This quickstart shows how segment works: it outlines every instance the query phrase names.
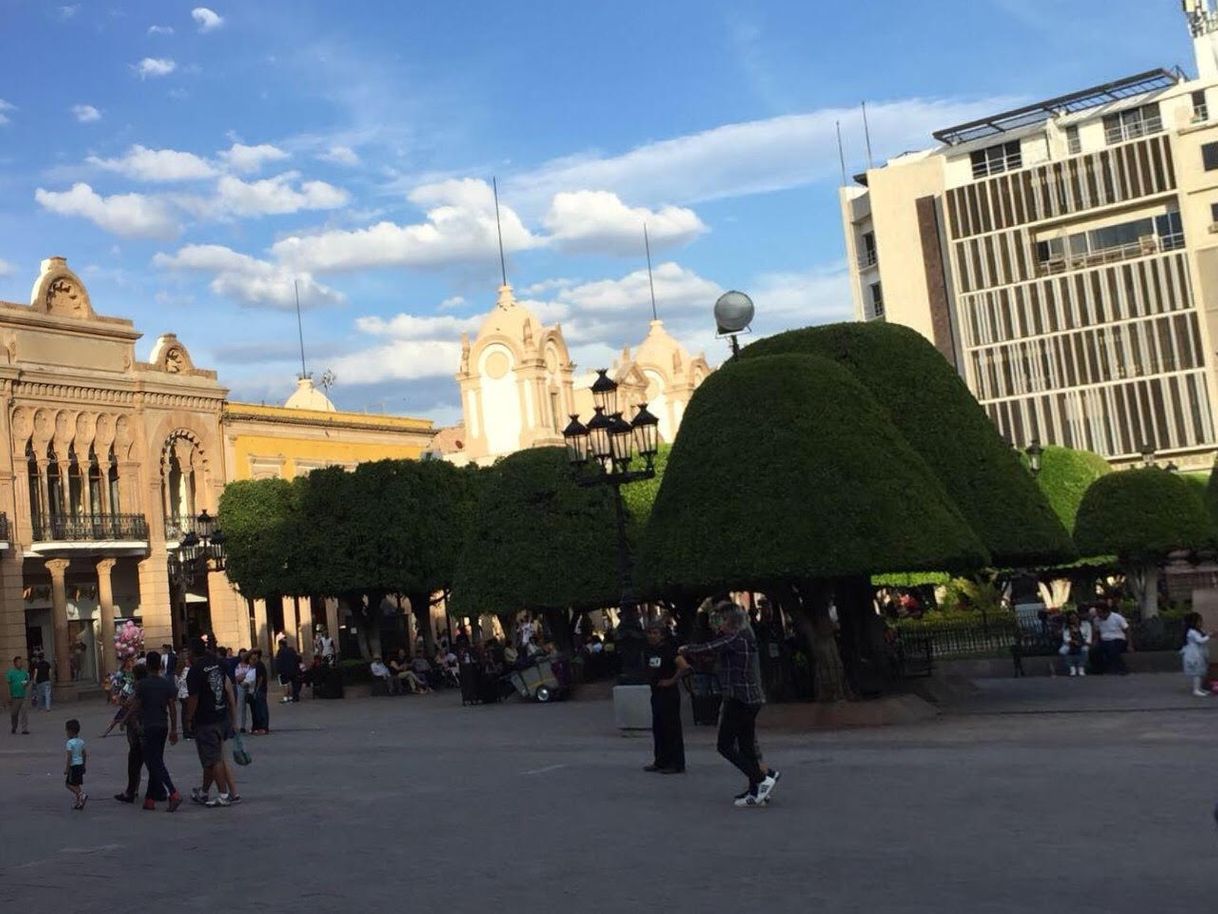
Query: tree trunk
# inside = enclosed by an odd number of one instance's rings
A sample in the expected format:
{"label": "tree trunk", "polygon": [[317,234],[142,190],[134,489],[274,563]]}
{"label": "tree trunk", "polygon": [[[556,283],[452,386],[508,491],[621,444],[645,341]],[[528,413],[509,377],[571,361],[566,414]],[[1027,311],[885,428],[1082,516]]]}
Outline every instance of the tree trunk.
{"label": "tree trunk", "polygon": [[574,654],[573,645],[571,614],[568,610],[545,610],[545,618],[554,640],[555,645],[559,651],[569,657]]}
{"label": "tree trunk", "polygon": [[373,624],[370,620],[365,594],[347,594],[339,599],[345,602],[358,626],[356,633],[357,641],[362,658],[366,661],[370,661],[374,657],[380,655],[380,637],[379,624]]}
{"label": "tree trunk", "polygon": [[834,585],[835,603],[842,632],[841,645],[842,660],[857,693],[874,696],[884,693],[889,687],[888,649],[884,636],[884,624],[875,612],[874,591],[867,576],[853,576],[836,580]]}
{"label": "tree trunk", "polygon": [[1147,620],[1157,617],[1159,613],[1158,585],[1160,572],[1158,565],[1149,564],[1129,569],[1126,575],[1127,584],[1133,592],[1139,606],[1143,620]]}
{"label": "tree trunk", "polygon": [[[407,595],[411,610],[415,620],[418,633],[422,636],[424,644],[424,656],[429,660],[435,656],[436,648],[434,629],[432,624],[430,596],[426,593],[412,593]],[[414,644],[410,644],[410,654],[414,654]]]}
{"label": "tree trunk", "polygon": [[829,703],[845,700],[848,696],[848,686],[835,635],[835,627],[829,615],[829,592],[822,582],[810,581],[801,586],[800,593],[804,621],[812,654],[814,695],[817,702]]}

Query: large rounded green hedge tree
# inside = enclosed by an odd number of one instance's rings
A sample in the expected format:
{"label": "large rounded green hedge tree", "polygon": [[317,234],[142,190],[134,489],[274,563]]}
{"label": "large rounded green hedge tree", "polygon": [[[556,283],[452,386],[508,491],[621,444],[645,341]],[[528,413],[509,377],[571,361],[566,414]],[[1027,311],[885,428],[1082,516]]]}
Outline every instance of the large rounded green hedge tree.
{"label": "large rounded green hedge tree", "polygon": [[873,572],[978,567],[989,561],[986,550],[928,467],[893,425],[887,413],[851,372],[830,360],[805,355],[791,354],[732,362],[711,376],[691,398],[638,552],[637,576],[645,592],[676,596],[736,590],[760,590],[782,595],[783,602],[811,620],[818,698],[829,701],[845,695],[841,663],[826,616],[829,591],[836,594],[846,656],[878,659],[862,617],[847,608],[846,597],[869,587],[866,576]]}
{"label": "large rounded green hedge tree", "polygon": [[912,329],[884,322],[831,324],[786,332],[755,342],[740,353],[745,360],[783,353],[798,352],[828,358],[850,370],[887,412],[908,443],[922,457],[990,551],[995,565],[1010,567],[1067,561],[1074,557],[1072,542],[1050,505],[954,369],[928,341]]}
{"label": "large rounded green hedge tree", "polygon": [[616,605],[621,592],[616,570],[617,541],[612,494],[606,486],[580,487],[563,448],[539,448],[517,452],[500,460],[486,472],[457,566],[450,606],[453,615],[474,617],[490,613],[504,617],[527,609],[566,618],[568,610],[578,611]]}
{"label": "large rounded green hedge tree", "polygon": [[1126,568],[1126,575],[1140,603],[1144,617],[1156,616],[1158,608],[1158,567],[1171,552],[1209,547],[1213,540],[1213,525],[1196,487],[1175,473],[1156,467],[1146,467],[1114,473],[1098,478],[1088,490],[1079,508],[1074,534],[1079,550],[1086,555],[1115,555]]}
{"label": "large rounded green hedge tree", "polygon": [[1112,468],[1102,456],[1093,452],[1056,446],[1046,446],[1041,456],[1041,469],[1035,480],[1067,532],[1073,533],[1079,508],[1089,488],[1097,479],[1112,472]]}

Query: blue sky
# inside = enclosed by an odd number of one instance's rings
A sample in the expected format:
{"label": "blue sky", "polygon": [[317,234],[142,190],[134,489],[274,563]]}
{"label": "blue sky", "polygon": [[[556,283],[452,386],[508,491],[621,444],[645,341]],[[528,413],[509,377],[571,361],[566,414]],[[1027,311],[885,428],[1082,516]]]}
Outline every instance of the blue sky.
{"label": "blue sky", "polygon": [[199,365],[215,368],[237,398],[276,402],[288,396],[299,368],[291,284],[301,281],[309,369],[338,375],[331,395],[340,407],[456,419],[459,336],[492,306],[499,279],[489,179],[498,176],[510,281],[543,319],[561,321],[581,370],[606,365],[623,346],[643,339],[649,315],[640,226],[650,226],[660,313],[673,333],[717,363],[725,347],[713,338],[709,309],[722,288],[743,288],[756,299],[759,333],[850,317],[836,194],[839,171],[833,124],[841,120],[851,172],[865,164],[858,102],[867,99],[876,158],[930,145],[930,131],[1026,100],[1058,94],[1156,66],[1192,65],[1187,31],[1176,0],[937,0],[921,3],[727,2],[379,2],[305,0],[196,4],[0,0],[0,299],[26,301],[42,257],[63,254],[84,279],[98,312],[132,318],[143,332],[142,357],[160,332],[176,331]]}

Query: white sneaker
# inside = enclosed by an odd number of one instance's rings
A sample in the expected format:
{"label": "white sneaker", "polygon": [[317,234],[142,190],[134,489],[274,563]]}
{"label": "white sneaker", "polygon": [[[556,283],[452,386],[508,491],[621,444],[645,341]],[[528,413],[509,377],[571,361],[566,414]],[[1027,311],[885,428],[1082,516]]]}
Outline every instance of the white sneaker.
{"label": "white sneaker", "polygon": [[1069,672],[1069,677],[1074,677],[1078,675],[1078,671],[1077,667],[1071,666]]}
{"label": "white sneaker", "polygon": [[1078,674],[1080,677],[1084,677],[1087,675],[1085,667],[1078,667]]}
{"label": "white sneaker", "polygon": [[1191,693],[1197,697],[1210,697],[1210,693],[1203,691],[1199,690],[1195,690]]}
{"label": "white sneaker", "polygon": [[207,801],[204,805],[209,808],[228,807],[232,804],[229,795],[221,793],[214,798]]}
{"label": "white sneaker", "polygon": [[748,792],[734,800],[735,807],[740,808],[757,808],[762,807],[767,803],[760,795],[760,788],[757,793]]}
{"label": "white sneaker", "polygon": [[768,802],[769,798],[781,775],[781,772],[771,769],[771,773],[767,774],[766,776],[758,786],[758,797],[764,802]]}

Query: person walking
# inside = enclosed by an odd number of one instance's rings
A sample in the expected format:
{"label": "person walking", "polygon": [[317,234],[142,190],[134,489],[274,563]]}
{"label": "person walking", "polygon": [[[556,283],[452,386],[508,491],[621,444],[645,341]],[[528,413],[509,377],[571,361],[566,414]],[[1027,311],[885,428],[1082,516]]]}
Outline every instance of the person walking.
{"label": "person walking", "polygon": [[278,644],[278,651],[275,658],[275,666],[279,681],[283,689],[283,696],[280,703],[293,703],[299,701],[300,685],[300,657],[285,635],[281,635]]}
{"label": "person walking", "polygon": [[690,665],[678,653],[667,626],[663,621],[657,620],[648,624],[646,632],[647,642],[644,657],[651,688],[651,703],[654,757],[652,764],[645,766],[644,771],[672,774],[685,773],[685,755],[680,711],[681,699],[679,680]]}
{"label": "person walking", "polygon": [[144,762],[142,742],[142,732],[139,716],[132,713],[135,692],[141,681],[148,675],[147,666],[143,661],[133,666],[132,671],[134,687],[131,694],[123,699],[120,713],[128,746],[127,765],[127,788],[114,796],[115,801],[132,804],[138,794]]}
{"label": "person walking", "polygon": [[30,677],[28,673],[24,668],[24,659],[16,655],[13,659],[13,667],[6,672],[6,680],[8,688],[10,705],[11,733],[16,734],[20,724],[22,735],[29,735],[28,720],[27,695]]}
{"label": "person walking", "polygon": [[[202,787],[192,789],[191,798],[193,802],[210,807],[228,807],[239,800],[224,758],[224,743],[235,724],[233,688],[219,658],[206,650],[204,642],[196,637],[191,644],[191,666],[188,678],[187,722],[194,732],[196,749],[203,772]],[[209,798],[210,787],[214,783],[219,791],[216,798]]]}
{"label": "person walking", "polygon": [[48,713],[51,709],[52,695],[52,680],[51,675],[52,669],[43,652],[39,650],[34,655],[30,672],[34,683],[32,699],[34,708],[41,708]]}
{"label": "person walking", "polygon": [[164,761],[164,744],[176,745],[178,741],[177,690],[173,681],[161,675],[162,658],[157,651],[149,651],[145,660],[147,675],[136,684],[130,714],[138,718],[142,733],[141,744],[144,762],[149,774],[143,809],[155,811],[157,798],[168,793],[168,812],[175,812],[183,800],[174,786]]}
{"label": "person walking", "polygon": [[1069,669],[1069,676],[1086,676],[1087,661],[1092,641],[1092,627],[1089,620],[1080,620],[1077,612],[1071,611],[1066,615],[1065,624],[1062,630],[1062,645],[1058,652],[1063,656]]}
{"label": "person walking", "polygon": [[723,698],[717,744],[718,752],[749,779],[746,791],[736,796],[735,805],[739,808],[756,808],[767,804],[781,773],[773,769],[762,770],[759,760],[760,752],[755,733],[756,719],[765,701],[760,679],[759,658],[756,640],[748,624],[746,612],[734,603],[725,600],[714,607],[719,636],[705,643],[684,645],[679,652],[686,656],[713,653],[718,655],[720,676]]}
{"label": "person walking", "polygon": [[1186,633],[1184,643],[1180,650],[1184,674],[1191,678],[1192,694],[1197,697],[1210,697],[1211,693],[1202,689],[1202,682],[1208,671],[1209,658],[1208,653],[1208,642],[1211,636],[1202,629],[1202,615],[1194,612],[1185,617]]}

